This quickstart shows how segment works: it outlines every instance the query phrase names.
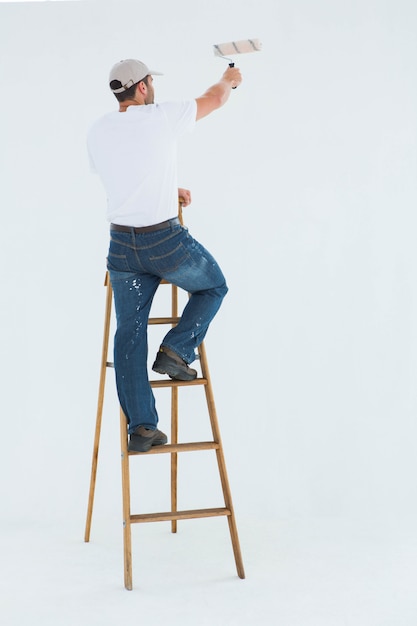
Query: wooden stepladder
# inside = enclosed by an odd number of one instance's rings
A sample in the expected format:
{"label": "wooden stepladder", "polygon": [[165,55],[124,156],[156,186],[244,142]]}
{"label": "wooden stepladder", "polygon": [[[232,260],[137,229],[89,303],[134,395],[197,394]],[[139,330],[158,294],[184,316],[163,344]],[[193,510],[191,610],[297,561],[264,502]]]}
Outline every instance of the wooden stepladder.
{"label": "wooden stepladder", "polygon": [[[120,407],[120,426],[122,479],[124,566],[124,581],[126,589],[132,590],[132,555],[131,524],[136,523],[163,521],[171,521],[171,532],[176,533],[178,520],[223,516],[227,517],[238,577],[244,579],[245,575],[223,450],[204,342],[198,348],[202,376],[191,381],[167,380],[151,380],[152,388],[171,388],[171,443],[161,446],[154,446],[147,453],[128,452],[128,438],[126,417]],[[177,510],[178,453],[204,450],[215,450],[217,463],[224,500],[223,507],[189,510]],[[130,459],[134,456],[154,455],[155,454],[171,454],[171,510],[167,512],[131,514],[130,479]],[[203,386],[205,393],[213,440],[191,443],[178,443],[178,395],[179,387],[196,386]],[[106,272],[105,284],[106,290],[105,316],[98,399],[87,515],[84,540],[88,542],[90,538],[91,524],[95,490],[107,368],[113,367],[113,363],[108,361],[108,355],[112,302],[112,290],[109,276]],[[171,317],[149,318],[149,324],[167,324],[174,325],[179,322],[178,311],[178,288],[171,284],[172,296]]]}

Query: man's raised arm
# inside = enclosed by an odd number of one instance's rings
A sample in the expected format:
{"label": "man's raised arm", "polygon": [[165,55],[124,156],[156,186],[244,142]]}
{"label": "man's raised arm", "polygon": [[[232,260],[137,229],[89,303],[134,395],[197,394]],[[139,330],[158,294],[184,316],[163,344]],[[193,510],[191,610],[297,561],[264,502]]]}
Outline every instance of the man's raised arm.
{"label": "man's raised arm", "polygon": [[240,70],[234,67],[229,67],[224,73],[219,82],[208,88],[206,92],[201,97],[196,98],[197,106],[197,114],[196,119],[198,120],[206,116],[226,103],[230,95],[232,89],[240,85],[242,81]]}

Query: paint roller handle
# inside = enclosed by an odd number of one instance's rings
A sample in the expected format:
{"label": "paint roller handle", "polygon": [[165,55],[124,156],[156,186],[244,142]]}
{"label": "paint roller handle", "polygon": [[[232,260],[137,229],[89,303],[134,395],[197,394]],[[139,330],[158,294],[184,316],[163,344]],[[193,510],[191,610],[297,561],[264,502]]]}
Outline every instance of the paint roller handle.
{"label": "paint roller handle", "polygon": [[[234,68],[235,67],[235,63],[234,62],[230,62],[229,65],[230,68]],[[234,87],[232,87],[232,89],[236,89],[238,87],[236,86]]]}

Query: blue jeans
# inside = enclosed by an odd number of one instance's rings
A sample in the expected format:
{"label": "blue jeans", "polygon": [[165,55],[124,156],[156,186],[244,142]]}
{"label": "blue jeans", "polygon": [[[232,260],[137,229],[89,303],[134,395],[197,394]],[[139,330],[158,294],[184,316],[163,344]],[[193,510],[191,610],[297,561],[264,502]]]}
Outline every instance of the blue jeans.
{"label": "blue jeans", "polygon": [[217,263],[207,250],[191,237],[187,229],[174,220],[167,227],[156,231],[136,234],[132,228],[130,232],[111,231],[110,245],[107,263],[114,295],[117,326],[114,341],[114,363],[119,401],[128,421],[128,432],[132,434],[139,425],[156,430],[158,419],[154,396],[148,379],[147,364],[148,351],[147,332],[148,319],[153,298],[162,278],[190,293],[190,297],[178,324],[167,333],[161,345],[171,349],[189,364],[195,359],[195,350],[204,339],[209,325],[228,290],[224,277]]}

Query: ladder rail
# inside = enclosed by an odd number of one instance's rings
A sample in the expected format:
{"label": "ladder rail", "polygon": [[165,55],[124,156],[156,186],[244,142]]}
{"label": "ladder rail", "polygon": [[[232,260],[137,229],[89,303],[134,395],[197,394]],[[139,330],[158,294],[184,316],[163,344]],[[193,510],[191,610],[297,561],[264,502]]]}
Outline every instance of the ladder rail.
{"label": "ladder rail", "polygon": [[132,545],[131,536],[130,481],[129,455],[128,450],[126,418],[120,406],[120,432],[121,454],[122,482],[122,498],[123,520],[123,541],[124,563],[124,581],[126,590],[132,590],[133,586],[132,575]]}
{"label": "ladder rail", "polygon": [[230,487],[224,454],[214,397],[208,365],[207,357],[204,342],[199,347],[199,352],[201,365],[203,376],[207,383],[204,387],[213,436],[214,441],[218,444],[216,451],[216,456],[225,504],[226,508],[232,513],[228,517],[229,528],[238,575],[241,579],[245,579],[245,574],[242,555],[240,545],[232,500]]}
{"label": "ladder rail", "polygon": [[[174,448],[178,442],[178,386],[171,386],[171,448],[173,451],[171,455],[170,477],[171,491],[171,512],[177,511],[178,503],[178,456],[177,452]],[[171,289],[172,300],[171,313],[173,319],[171,323],[173,327],[177,323],[173,320],[178,318],[178,287],[172,284]],[[177,533],[177,518],[171,519],[171,533]],[[182,224],[182,213],[179,218]],[[151,387],[156,387],[154,383]]]}
{"label": "ladder rail", "polygon": [[110,330],[112,303],[112,289],[108,272],[106,272],[104,284],[106,288],[106,294],[105,315],[102,348],[99,387],[96,417],[96,421],[93,448],[89,491],[84,541],[89,543],[90,537],[95,491],[97,473],[100,439],[103,409],[107,367],[108,350]]}

